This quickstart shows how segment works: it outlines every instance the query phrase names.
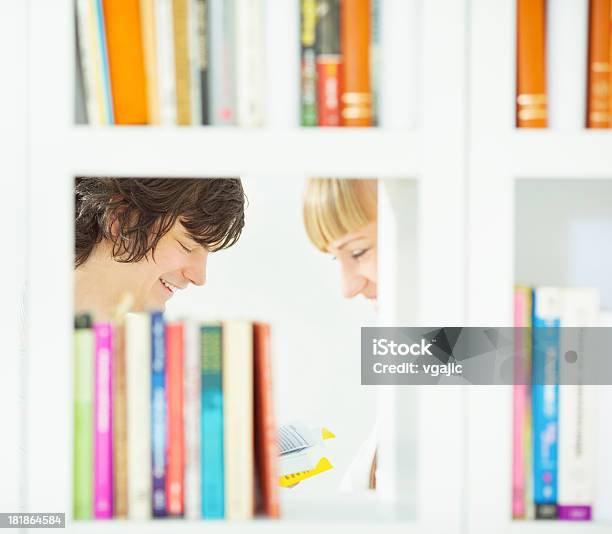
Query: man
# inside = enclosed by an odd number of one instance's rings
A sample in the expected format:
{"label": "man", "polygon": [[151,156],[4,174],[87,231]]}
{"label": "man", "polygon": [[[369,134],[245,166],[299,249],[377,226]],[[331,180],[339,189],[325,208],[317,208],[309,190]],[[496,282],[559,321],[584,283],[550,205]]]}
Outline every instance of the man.
{"label": "man", "polygon": [[232,246],[239,239],[244,223],[245,194],[239,179],[100,178],[80,177],[75,180],[75,312],[89,312],[96,321],[110,320],[123,299],[129,296],[132,311],[163,310],[166,302],[177,290],[186,288],[189,284],[204,285],[206,278],[206,264],[209,253]]}

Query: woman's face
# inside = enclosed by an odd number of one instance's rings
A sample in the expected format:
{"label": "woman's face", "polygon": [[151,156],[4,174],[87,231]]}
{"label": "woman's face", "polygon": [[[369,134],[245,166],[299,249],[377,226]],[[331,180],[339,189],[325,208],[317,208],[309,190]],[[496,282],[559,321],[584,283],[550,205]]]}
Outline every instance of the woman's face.
{"label": "woman's face", "polygon": [[372,222],[356,231],[348,234],[329,244],[328,252],[333,255],[339,264],[341,273],[342,293],[345,298],[352,298],[360,294],[369,299],[376,300],[377,296],[377,222]]}

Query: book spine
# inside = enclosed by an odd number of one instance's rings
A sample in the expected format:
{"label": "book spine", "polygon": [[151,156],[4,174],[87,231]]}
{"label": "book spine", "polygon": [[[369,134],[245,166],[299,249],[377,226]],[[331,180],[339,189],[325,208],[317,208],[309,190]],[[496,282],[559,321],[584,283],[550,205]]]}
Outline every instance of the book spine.
{"label": "book spine", "polygon": [[235,125],[235,82],[234,69],[235,65],[234,28],[234,0],[209,0],[210,38],[209,42],[210,60],[209,94],[210,102],[211,124],[218,126],[226,126]]}
{"label": "book spine", "polygon": [[128,474],[127,480],[128,488],[128,513],[130,519],[143,520],[150,518],[152,497],[151,484],[152,479],[151,462],[151,349],[151,319],[147,313],[131,313],[126,315],[125,327],[127,401],[127,452]]}
{"label": "book spine", "polygon": [[236,122],[238,126],[247,127],[260,127],[263,123],[263,76],[264,68],[263,35],[263,6],[261,0],[235,0],[235,41],[236,61],[235,65],[236,81]]}
{"label": "book spine", "polygon": [[225,463],[224,454],[224,409],[222,383],[223,370],[222,365],[222,331],[220,326],[214,325],[206,325],[201,328],[201,386],[201,474],[202,516],[206,519],[221,519],[225,517],[224,486],[225,478],[224,467]]}
{"label": "book spine", "polygon": [[95,353],[94,335],[91,325],[91,319],[87,316],[77,316],[74,335],[74,380],[73,384],[74,398],[74,417],[73,514],[74,519],[91,519],[93,508],[93,444],[92,440],[93,432],[94,351]]}
{"label": "book spine", "polygon": [[94,517],[98,519],[111,518],[113,513],[113,498],[112,489],[113,485],[112,466],[112,356],[111,324],[106,323],[95,323],[94,327],[95,343],[95,362],[94,437]]}
{"label": "book spine", "polygon": [[160,123],[164,125],[175,125],[177,121],[176,92],[175,77],[174,52],[173,21],[173,13],[172,0],[156,0],[155,9],[157,58],[157,64],[158,68],[157,77],[159,89],[158,89],[160,104]]}
{"label": "book spine", "polygon": [[300,26],[301,30],[300,34],[301,52],[301,126],[316,126],[318,121],[317,116],[317,97],[316,74],[316,49],[315,51],[316,40],[317,0],[301,0],[300,7]]}
{"label": "book spine", "polygon": [[184,449],[183,400],[184,391],[183,384],[184,362],[184,329],[182,323],[169,323],[166,327],[166,343],[167,365],[166,370],[168,409],[167,475],[166,482],[167,506],[168,515],[182,516],[184,512]]}
{"label": "book spine", "polygon": [[371,28],[369,0],[344,0],[341,11],[340,22],[341,47],[343,58],[341,104],[341,120],[343,126],[372,126],[372,97],[370,81],[370,61],[369,52]]}
{"label": "book spine", "polygon": [[317,108],[318,126],[340,126],[340,94],[341,62],[339,32],[339,0],[318,0],[317,10],[319,14],[316,26],[316,40]]}
{"label": "book spine", "polygon": [[[555,129],[578,130],[584,128],[586,121],[586,109],[582,104],[586,102],[586,78],[588,49],[588,0],[548,0],[546,7],[547,28],[546,33],[548,101],[548,126]],[[572,35],[572,39],[568,39],[567,35]]]}
{"label": "book spine", "polygon": [[256,322],[253,326],[254,383],[255,421],[254,427],[257,469],[261,495],[263,499],[263,511],[270,518],[280,518],[280,506],[278,488],[279,476],[277,466],[279,451],[273,397],[270,325]]}
{"label": "book spine", "polygon": [[225,492],[225,510],[227,519],[244,520],[252,517],[254,509],[253,420],[253,341],[252,324],[246,321],[230,321],[223,324],[222,348],[224,424]]}
{"label": "book spine", "polygon": [[156,125],[160,124],[160,105],[157,54],[156,29],[156,0],[140,0],[140,5],[142,36],[143,57],[146,83],[147,105],[147,111],[148,123]]}
{"label": "book spine", "polygon": [[115,124],[144,124],[148,123],[146,86],[141,26],[140,0],[104,0],[103,6],[108,52],[108,58]]}
{"label": "book spine", "polygon": [[191,110],[190,93],[191,93],[189,45],[188,6],[188,0],[173,0],[172,6],[173,12],[172,19],[173,23],[174,51],[174,68],[176,95],[177,125],[189,125],[191,122]]}
{"label": "book spine", "polygon": [[83,64],[84,62],[81,56],[83,48],[80,41],[84,38],[80,35],[78,14],[77,12],[78,6],[77,2],[74,14],[74,28],[75,52],[74,56],[75,62],[75,115],[74,119],[76,124],[87,124],[88,120],[87,113],[87,100],[88,96],[85,81],[84,68]]}
{"label": "book spine", "polygon": [[108,58],[108,50],[106,36],[104,15],[102,4],[102,0],[94,0],[95,12],[96,39],[97,43],[96,49],[98,53],[100,79],[99,84],[101,88],[103,116],[102,124],[114,124],[114,113],[110,80],[110,74]]}
{"label": "book spine", "polygon": [[380,94],[381,66],[382,61],[381,38],[381,9],[380,0],[371,0],[371,31],[370,54],[370,78],[372,97],[372,126],[378,126],[380,122],[379,108]]}
{"label": "book spine", "polygon": [[516,125],[520,128],[538,128],[547,127],[548,122],[548,110],[546,80],[545,35],[545,0],[517,0],[517,121]]}
{"label": "book spine", "polygon": [[608,128],[610,119],[609,99],[610,91],[610,39],[611,11],[610,0],[590,0],[589,17],[589,40],[588,69],[587,128]]}
{"label": "book spine", "polygon": [[[595,475],[595,414],[596,402],[594,386],[581,383],[585,374],[584,359],[580,358],[572,366],[572,373],[570,378],[567,365],[561,365],[560,372],[561,384],[559,394],[559,466],[558,489],[558,518],[565,520],[591,520],[594,497]],[[560,339],[563,354],[570,346],[580,354],[584,352],[584,342],[582,328],[598,326],[599,310],[599,291],[593,288],[564,288]]]}
{"label": "book spine", "polygon": [[513,462],[512,479],[513,483],[512,512],[513,518],[526,518],[528,505],[526,484],[531,472],[529,465],[530,448],[528,439],[526,439],[530,423],[529,412],[531,408],[529,389],[531,358],[529,329],[531,325],[531,290],[527,287],[520,286],[515,288],[514,301],[514,345],[515,349],[514,360],[513,413]]}
{"label": "book spine", "polygon": [[539,287],[534,290],[533,315],[533,384],[532,388],[533,412],[534,497],[536,519],[549,519],[556,518],[557,512],[558,442],[558,408],[559,396],[558,392],[559,362],[559,332],[562,298],[561,288],[547,287]]}
{"label": "book spine", "polygon": [[167,408],[165,370],[166,364],[164,323],[163,316],[159,311],[151,314],[151,340],[152,374],[151,397],[152,415],[151,423],[152,443],[152,508],[154,517],[162,517],[166,515],[166,505],[167,501],[166,490],[166,448],[167,444],[166,425]]}
{"label": "book spine", "polygon": [[200,456],[200,431],[201,375],[202,369],[201,358],[199,325],[187,320],[184,330],[185,363],[184,368],[184,415],[185,437],[185,516],[189,519],[199,519],[201,515],[200,470],[201,461]]}
{"label": "book spine", "polygon": [[200,73],[200,60],[199,55],[200,51],[199,36],[199,15],[198,15],[200,0],[188,0],[187,10],[188,9],[187,21],[188,25],[189,58],[190,96],[190,108],[191,112],[190,123],[194,125],[198,125],[202,123],[201,116],[201,96]]}
{"label": "book spine", "polygon": [[210,106],[209,97],[209,33],[209,15],[208,8],[209,0],[197,0],[197,9],[196,13],[197,19],[197,32],[198,48],[197,61],[200,91],[200,106],[201,118],[196,122],[205,125],[210,124],[210,114],[209,110]]}
{"label": "book spine", "polygon": [[113,329],[113,447],[114,518],[127,518],[128,508],[127,483],[127,419],[126,376],[125,343],[125,332],[123,324],[114,324]]}

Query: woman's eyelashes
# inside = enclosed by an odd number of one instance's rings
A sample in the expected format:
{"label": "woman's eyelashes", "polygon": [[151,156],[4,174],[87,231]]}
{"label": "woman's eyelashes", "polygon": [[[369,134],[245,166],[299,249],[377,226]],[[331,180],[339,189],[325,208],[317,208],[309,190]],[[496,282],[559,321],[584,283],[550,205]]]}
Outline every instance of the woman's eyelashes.
{"label": "woman's eyelashes", "polygon": [[370,250],[369,248],[365,248],[361,249],[356,249],[351,251],[351,258],[353,259],[357,259],[364,255],[364,254]]}

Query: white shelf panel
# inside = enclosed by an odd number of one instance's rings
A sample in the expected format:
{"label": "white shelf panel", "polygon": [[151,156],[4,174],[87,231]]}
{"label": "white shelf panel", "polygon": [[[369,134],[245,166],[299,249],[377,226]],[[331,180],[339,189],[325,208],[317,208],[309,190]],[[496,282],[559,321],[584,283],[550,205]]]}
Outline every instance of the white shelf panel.
{"label": "white shelf panel", "polygon": [[74,126],[69,132],[66,146],[70,147],[69,160],[71,169],[77,174],[136,176],[140,175],[161,176],[234,176],[247,174],[408,178],[419,175],[420,144],[418,134],[412,131],[349,128],[321,129],[246,129],[199,127],[84,127]]}
{"label": "white shelf panel", "polygon": [[547,521],[543,520],[533,521],[523,521],[517,520],[511,522],[511,526],[509,530],[511,534],[574,534],[577,532],[588,534],[609,534],[612,530],[612,524],[593,522],[555,521]]}
{"label": "white shelf panel", "polygon": [[517,178],[588,179],[612,179],[612,130],[584,130],[572,133],[553,132],[548,130],[528,130],[513,131],[511,145],[510,164],[512,168],[512,176]]}

